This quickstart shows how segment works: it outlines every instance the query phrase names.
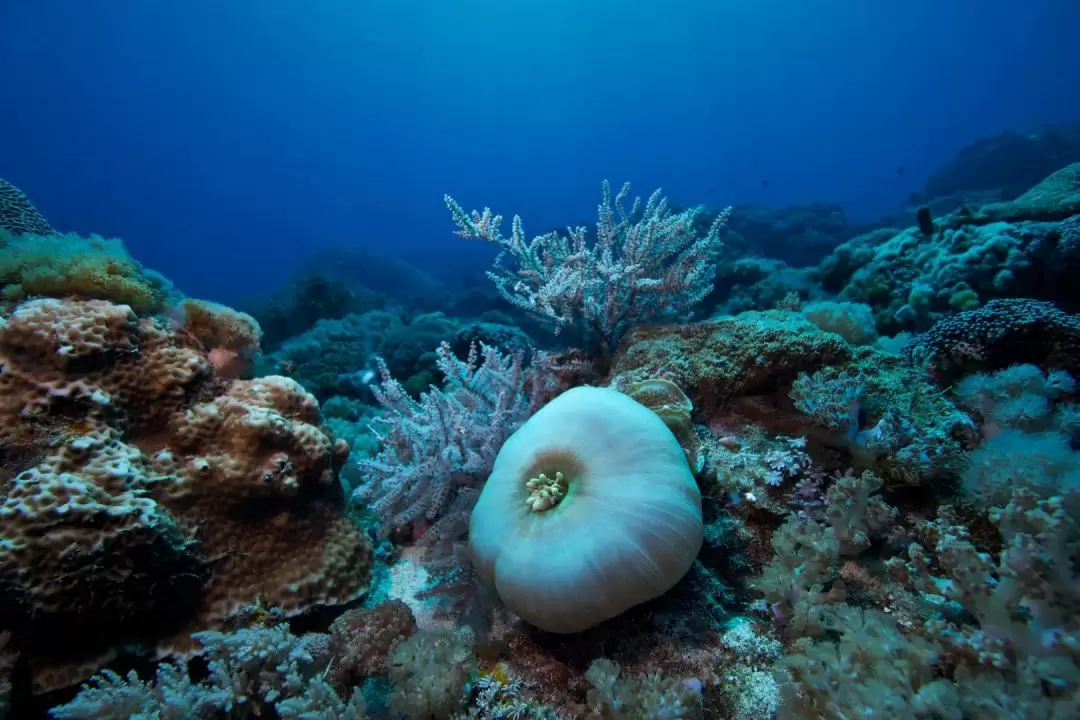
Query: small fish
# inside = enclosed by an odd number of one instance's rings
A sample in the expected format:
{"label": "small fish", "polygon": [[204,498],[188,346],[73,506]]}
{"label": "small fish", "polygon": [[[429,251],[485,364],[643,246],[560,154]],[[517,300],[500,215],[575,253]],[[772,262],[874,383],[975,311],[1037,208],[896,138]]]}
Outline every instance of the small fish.
{"label": "small fish", "polygon": [[762,179],[764,180],[761,180],[761,187],[764,188],[769,188],[770,186],[770,181],[766,179]]}
{"label": "small fish", "polygon": [[901,165],[896,168],[896,174],[899,176],[904,176],[906,173],[906,167],[903,165]]}

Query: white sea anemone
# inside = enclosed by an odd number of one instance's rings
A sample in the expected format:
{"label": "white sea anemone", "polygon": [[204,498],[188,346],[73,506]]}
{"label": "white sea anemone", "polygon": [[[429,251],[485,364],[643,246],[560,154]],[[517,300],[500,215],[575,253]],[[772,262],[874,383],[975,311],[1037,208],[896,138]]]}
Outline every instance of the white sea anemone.
{"label": "white sea anemone", "polygon": [[469,538],[475,566],[482,579],[492,583],[507,608],[534,626],[550,632],[569,633],[582,631],[666,592],[687,572],[700,549],[703,531],[700,493],[678,441],[655,413],[620,392],[611,389],[582,387],[569,390],[540,410],[504,443],[472,515]]}

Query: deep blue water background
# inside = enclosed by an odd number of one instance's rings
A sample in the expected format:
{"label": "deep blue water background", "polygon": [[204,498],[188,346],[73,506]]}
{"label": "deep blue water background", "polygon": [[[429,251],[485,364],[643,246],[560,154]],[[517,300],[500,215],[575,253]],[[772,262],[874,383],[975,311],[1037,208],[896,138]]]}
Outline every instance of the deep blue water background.
{"label": "deep blue water background", "polygon": [[1074,0],[909,0],[903,3],[862,0],[664,0],[422,0],[404,1],[299,0],[0,0],[0,175],[24,189],[57,228],[121,236],[137,259],[169,276],[186,292],[228,302],[277,284],[316,247],[364,246],[446,268],[472,262],[487,249],[455,239],[441,197],[447,191],[468,207],[488,205],[508,215],[519,211],[533,231],[592,218],[601,179],[630,180],[644,193],[661,184],[675,200],[689,204],[840,202],[855,219],[888,212],[963,145],[988,134],[1080,118],[1076,46],[1080,4]]}

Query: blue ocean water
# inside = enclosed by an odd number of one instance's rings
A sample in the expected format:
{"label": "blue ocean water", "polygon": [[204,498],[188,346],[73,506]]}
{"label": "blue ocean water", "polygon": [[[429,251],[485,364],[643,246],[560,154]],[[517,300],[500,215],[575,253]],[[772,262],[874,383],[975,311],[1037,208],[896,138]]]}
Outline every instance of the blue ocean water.
{"label": "blue ocean water", "polygon": [[684,718],[1080,718],[1080,47],[1080,3],[1063,0],[817,0],[616,0],[0,1],[0,719],[238,717],[534,720]]}
{"label": "blue ocean water", "polygon": [[339,0],[305,4],[284,2],[86,3],[9,1],[0,10],[5,107],[0,155],[5,177],[28,193],[57,227],[122,237],[137,258],[172,277],[186,292],[227,302],[285,279],[289,268],[314,247],[367,247],[445,266],[469,251],[448,238],[441,194],[529,218],[538,230],[591,218],[599,180],[632,181],[641,192],[659,186],[686,205],[840,203],[853,219],[874,218],[891,211],[960,148],[983,136],[1076,119],[1080,106],[1074,80],[1076,4],[1046,0],[1019,7],[1004,0],[909,1],[880,7],[852,0],[733,2],[682,0],[663,4],[609,0],[533,2],[419,0],[408,4]]}

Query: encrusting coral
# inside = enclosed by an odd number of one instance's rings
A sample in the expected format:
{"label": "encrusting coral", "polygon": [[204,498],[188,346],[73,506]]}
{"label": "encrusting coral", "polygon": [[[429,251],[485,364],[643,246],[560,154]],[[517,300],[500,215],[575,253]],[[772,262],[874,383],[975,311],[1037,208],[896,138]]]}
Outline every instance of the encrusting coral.
{"label": "encrusting coral", "polygon": [[3,461],[0,508],[6,530],[0,548],[0,622],[31,661],[36,689],[44,690],[80,680],[109,658],[119,644],[138,642],[164,653],[188,647],[187,632],[248,622],[257,607],[272,606],[286,616],[355,599],[367,589],[371,543],[343,514],[344,498],[335,476],[349,449],[318,428],[318,403],[293,381],[280,376],[218,384],[202,347],[154,317],[139,317],[130,307],[101,300],[39,299],[20,304],[0,326],[0,449]]}
{"label": "encrusting coral", "polygon": [[198,538],[200,551],[215,568],[204,586],[200,606],[192,628],[226,627],[259,603],[289,616],[319,605],[339,605],[355,599],[366,590],[371,560],[371,544],[342,512],[342,492],[335,475],[349,452],[343,441],[333,441],[318,428],[318,404],[291,379],[273,376],[249,381],[234,381],[223,394],[173,415],[163,448],[150,457],[157,472],[178,481],[161,487],[155,497]]}

